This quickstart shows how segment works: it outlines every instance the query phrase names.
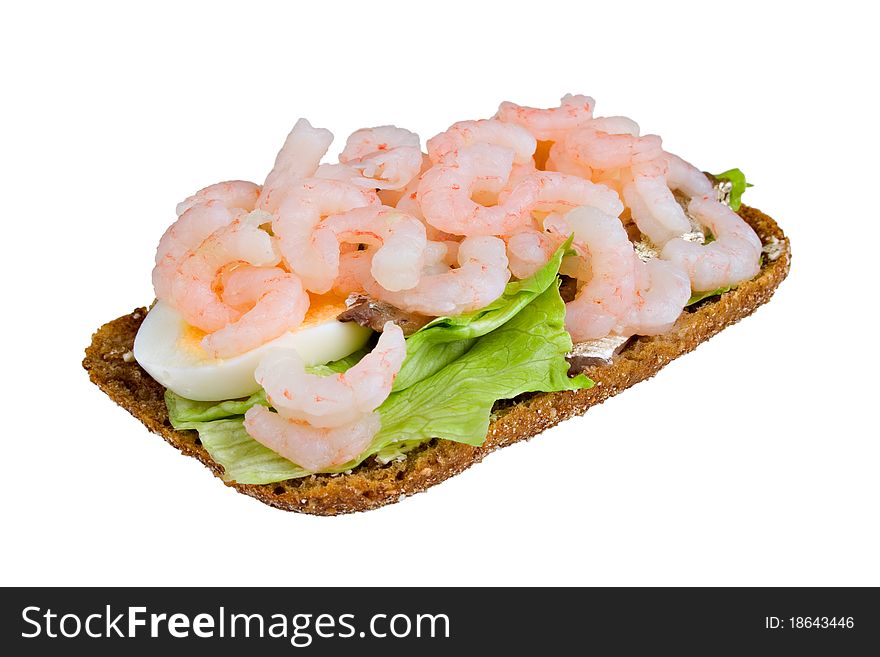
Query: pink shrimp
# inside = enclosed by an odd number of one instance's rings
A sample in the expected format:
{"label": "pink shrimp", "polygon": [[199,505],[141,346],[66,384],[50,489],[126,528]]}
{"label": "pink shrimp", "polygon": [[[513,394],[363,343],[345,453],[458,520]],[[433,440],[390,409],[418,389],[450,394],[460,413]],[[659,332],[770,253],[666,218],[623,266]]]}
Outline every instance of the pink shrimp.
{"label": "pink shrimp", "polygon": [[[455,164],[435,166],[422,175],[417,192],[419,207],[427,223],[444,233],[467,236],[493,236],[513,233],[527,222],[530,208],[534,200],[533,188],[519,185],[508,193],[503,202],[492,205],[507,183],[516,155],[511,149],[488,144],[476,144],[447,152],[455,155]],[[483,205],[478,201],[486,201],[490,205]]]}
{"label": "pink shrimp", "polygon": [[647,236],[655,245],[662,246],[671,239],[681,236],[691,230],[690,222],[669,188],[665,175],[637,175],[623,187],[623,195],[630,209],[632,217],[641,232]]}
{"label": "pink shrimp", "polygon": [[165,300],[180,312],[187,323],[209,333],[220,330],[240,318],[242,312],[223,302],[215,290],[215,283],[224,270],[243,263],[259,267],[276,265],[279,260],[270,235],[258,227],[266,215],[258,211],[248,215],[234,219],[231,223],[216,230],[195,249],[188,252],[178,263]]}
{"label": "pink shrimp", "polygon": [[395,377],[406,355],[406,347],[402,329],[389,320],[386,324],[374,349],[346,372],[327,376],[308,373],[299,355],[293,351],[276,352],[266,356],[259,365],[254,376],[266,392],[270,403],[284,418],[302,421],[319,428],[332,428],[349,424],[374,411],[389,395]]}
{"label": "pink shrimp", "polygon": [[709,291],[751,279],[758,273],[762,244],[755,231],[727,206],[717,201],[713,190],[711,194],[692,198],[688,205],[688,212],[702,225],[710,230],[715,240],[706,244],[700,244],[679,238],[669,240],[661,251],[661,258],[673,262],[688,273],[694,291]]}
{"label": "pink shrimp", "polygon": [[426,267],[417,285],[412,289],[395,292],[385,290],[366,274],[367,257],[349,258],[349,270],[360,279],[360,283],[367,293],[407,311],[432,316],[456,315],[482,308],[501,296],[510,277],[504,240],[495,237],[482,236],[464,238],[459,245],[456,256],[459,266],[453,269],[447,263],[447,246],[428,242],[430,255],[426,255]]}
{"label": "pink shrimp", "polygon": [[176,206],[176,213],[179,217],[195,205],[211,201],[219,201],[226,207],[232,209],[238,209],[248,212],[254,210],[261,190],[260,186],[248,181],[235,180],[217,183],[204,188],[187,198]]}
{"label": "pink shrimp", "polygon": [[223,278],[222,301],[243,314],[235,321],[203,338],[202,347],[214,358],[227,358],[253,349],[301,325],[310,304],[310,299],[297,276],[276,267],[262,267],[242,266],[234,269]]}
{"label": "pink shrimp", "polygon": [[359,178],[351,179],[356,185],[378,189],[398,190],[403,188],[420,173],[422,166],[422,154],[418,135],[407,130],[393,126],[380,126],[375,128],[367,128],[356,131],[348,139],[345,147],[339,157],[341,163],[350,167],[361,174]]}
{"label": "pink shrimp", "polygon": [[272,212],[278,208],[285,195],[286,189],[302,179],[312,176],[318,167],[321,159],[326,153],[333,139],[333,135],[329,130],[312,127],[308,120],[300,118],[287,137],[284,144],[276,157],[274,166],[267,177],[257,202],[259,208]]}
{"label": "pink shrimp", "polygon": [[591,169],[606,169],[625,168],[662,157],[661,138],[655,135],[640,136],[631,133],[638,130],[637,124],[624,117],[607,117],[594,120],[585,126],[572,131],[566,135],[558,148],[555,143],[550,155],[556,160],[563,159]]}
{"label": "pink shrimp", "polygon": [[566,327],[575,342],[583,341],[605,337],[617,327],[633,303],[636,288],[635,257],[633,247],[619,219],[592,207],[582,206],[571,211],[564,217],[551,222],[550,230],[557,230],[563,234],[574,234],[573,248],[583,259],[583,264],[576,278],[586,282],[579,290],[575,299],[566,304]]}
{"label": "pink shrimp", "polygon": [[595,100],[587,96],[566,94],[562,99],[559,107],[547,109],[541,109],[518,105],[511,102],[502,102],[495,116],[500,121],[517,124],[527,128],[536,139],[544,141],[555,141],[566,132],[582,126],[592,120],[592,113],[595,106]]}
{"label": "pink shrimp", "polygon": [[349,424],[331,428],[317,428],[303,421],[287,418],[259,404],[246,412],[244,423],[245,430],[259,443],[310,472],[316,472],[340,466],[352,461],[365,451],[381,427],[380,413],[369,413]]}
{"label": "pink shrimp", "polygon": [[506,123],[493,119],[472,121],[464,121],[453,124],[448,130],[428,140],[427,145],[428,155],[435,164],[454,164],[460,149],[475,144],[487,144],[509,148],[514,152],[514,162],[518,164],[532,163],[537,144],[536,140],[524,127],[511,123]]}
{"label": "pink shrimp", "polygon": [[668,153],[664,153],[668,164],[667,182],[670,189],[679,191],[691,198],[705,196],[710,196],[714,193],[712,184],[706,176],[698,169],[678,156]]}
{"label": "pink shrimp", "polygon": [[325,218],[357,208],[380,204],[374,191],[360,188],[348,182],[311,178],[300,180],[288,188],[284,199],[277,211],[273,223],[273,231],[279,239],[279,246],[285,261],[292,271],[298,274],[309,291],[322,294],[330,289],[337,272],[334,263],[338,262],[339,244],[334,234],[329,231],[319,232],[315,230]]}
{"label": "pink shrimp", "polygon": [[555,172],[544,171],[529,175],[520,185],[531,189],[531,195],[534,201],[530,209],[534,212],[548,213],[553,212],[564,214],[575,207],[586,205],[596,208],[605,214],[617,217],[623,212],[624,206],[617,193],[605,186],[597,184],[579,177]]}
{"label": "pink shrimp", "polygon": [[209,200],[194,205],[182,213],[179,217],[165,232],[160,240],[155,257],[155,266],[152,273],[152,279],[156,296],[160,299],[166,299],[170,296],[172,284],[176,276],[179,262],[186,253],[196,248],[215,231],[230,224],[234,217],[233,213],[225,204],[218,200]]}
{"label": "pink shrimp", "polygon": [[[384,288],[391,291],[409,289],[418,284],[425,257],[426,241],[425,227],[419,220],[394,208],[375,205],[356,209],[329,217],[323,221],[314,233],[314,243],[323,243],[329,240],[322,234],[325,230],[332,234],[338,243],[364,244],[378,247],[372,259],[371,275]],[[339,252],[337,248],[335,260],[332,255],[328,255],[328,269],[332,269],[332,278],[336,279],[339,269]]]}
{"label": "pink shrimp", "polygon": [[507,238],[507,253],[510,270],[513,276],[519,279],[524,279],[531,276],[547,263],[550,257],[558,246],[560,241],[552,238],[551,234],[544,231],[533,229],[526,229]]}
{"label": "pink shrimp", "polygon": [[682,269],[670,262],[654,259],[644,262],[635,257],[635,290],[633,302],[613,332],[624,336],[635,335],[659,335],[669,330],[678,318],[691,295],[690,282],[687,275]]}
{"label": "pink shrimp", "polygon": [[[553,222],[553,216],[564,215],[574,208],[581,206],[591,206],[608,215],[617,217],[622,213],[624,206],[614,191],[579,177],[555,172],[542,171],[527,176],[520,184],[531,189],[534,201],[530,210]],[[552,253],[562,242],[557,233],[548,233],[530,228],[526,228],[507,238],[511,272],[518,278],[524,278],[531,275],[546,263]]]}

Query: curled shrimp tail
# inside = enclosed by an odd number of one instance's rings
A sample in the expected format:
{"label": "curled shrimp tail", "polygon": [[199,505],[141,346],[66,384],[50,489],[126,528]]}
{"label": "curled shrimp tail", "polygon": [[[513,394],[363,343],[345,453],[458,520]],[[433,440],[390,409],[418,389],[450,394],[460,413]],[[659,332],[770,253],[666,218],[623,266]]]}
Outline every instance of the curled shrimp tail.
{"label": "curled shrimp tail", "polygon": [[227,358],[251,350],[300,326],[310,305],[310,299],[297,276],[275,267],[241,267],[231,272],[224,284],[223,301],[233,307],[251,306],[240,318],[204,338],[202,342],[203,347],[213,358]]}
{"label": "curled shrimp tail", "polygon": [[269,173],[263,186],[257,202],[257,207],[273,213],[276,210],[285,196],[286,189],[299,180],[313,176],[318,167],[321,159],[326,153],[333,139],[333,135],[329,130],[312,127],[308,120],[300,118],[287,137],[283,146],[277,155],[273,169]]}
{"label": "curled shrimp tail", "polygon": [[255,209],[258,197],[261,191],[261,187],[252,182],[235,180],[213,184],[200,190],[177,205],[176,212],[179,217],[195,205],[212,201],[218,201],[228,208],[241,210],[245,212],[249,212]]}
{"label": "curled shrimp tail", "polygon": [[330,428],[317,428],[303,421],[284,417],[261,405],[257,405],[245,412],[244,427],[248,434],[260,443],[308,471],[316,472],[345,464],[355,459],[366,450],[372,439],[381,427],[381,419],[378,413],[370,413],[348,424]]}

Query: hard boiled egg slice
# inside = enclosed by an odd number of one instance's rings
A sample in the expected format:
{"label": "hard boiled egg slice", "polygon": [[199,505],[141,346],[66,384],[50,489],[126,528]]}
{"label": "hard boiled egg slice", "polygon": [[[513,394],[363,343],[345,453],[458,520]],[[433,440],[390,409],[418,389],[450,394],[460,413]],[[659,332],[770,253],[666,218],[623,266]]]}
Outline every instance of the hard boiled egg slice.
{"label": "hard boiled egg slice", "polygon": [[199,343],[205,334],[185,322],[180,314],[168,304],[158,301],[148,313],[136,336],[133,350],[134,358],[156,381],[186,399],[201,401],[219,401],[248,396],[260,388],[253,375],[263,355],[274,349],[294,349],[308,366],[318,365],[342,358],[361,348],[369,338],[372,331],[353,322],[338,322],[335,317],[345,309],[344,301],[337,297],[314,297],[302,326],[241,355],[224,359],[210,358]]}

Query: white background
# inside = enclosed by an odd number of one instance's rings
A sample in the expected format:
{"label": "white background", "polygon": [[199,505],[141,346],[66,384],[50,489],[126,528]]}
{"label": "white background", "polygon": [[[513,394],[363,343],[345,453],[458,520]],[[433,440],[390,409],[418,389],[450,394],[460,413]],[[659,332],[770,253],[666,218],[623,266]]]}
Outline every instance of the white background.
{"label": "white background", "polygon": [[[2,59],[2,400],[0,583],[5,584],[196,584],[331,585],[335,584],[880,585],[878,516],[877,345],[877,66],[876,26],[859,3],[692,2],[521,3],[385,2],[367,3],[148,3],[18,3],[5,8],[0,48]],[[740,166],[755,183],[746,200],[777,218],[793,241],[793,271],[771,303],[648,381],[534,440],[510,447],[433,490],[377,511],[332,519],[285,514],[225,488],[198,461],[180,456],[92,386],[79,363],[94,328],[153,300],[150,273],[155,246],[181,199],[208,183],[233,178],[262,180],[292,123],[301,115],[337,134],[336,149],[355,128],[393,122],[429,137],[455,120],[490,116],[502,99],[549,107],[566,91],[594,95],[598,114],[627,114],[664,137],[666,147],[710,172]]]}

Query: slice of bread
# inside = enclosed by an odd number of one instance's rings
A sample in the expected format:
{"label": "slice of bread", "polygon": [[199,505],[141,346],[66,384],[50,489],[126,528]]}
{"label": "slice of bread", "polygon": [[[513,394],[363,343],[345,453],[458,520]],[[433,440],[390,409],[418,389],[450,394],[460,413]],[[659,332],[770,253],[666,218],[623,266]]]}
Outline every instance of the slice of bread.
{"label": "slice of bread", "polygon": [[[371,457],[349,474],[312,476],[273,484],[249,485],[227,482],[230,486],[269,505],[286,510],[321,515],[332,515],[368,510],[399,501],[404,496],[419,493],[477,463],[494,450],[531,437],[656,374],[667,363],[688,352],[767,302],[790,269],[790,243],[775,222],[758,210],[743,206],[739,213],[753,227],[766,247],[761,272],[752,280],[723,295],[702,301],[687,309],[670,332],[660,336],[635,338],[610,364],[591,367],[584,372],[596,382],[592,388],[575,392],[537,393],[497,403],[486,441],[479,447],[435,439],[410,452],[406,459],[382,465]],[[92,381],[151,430],[185,454],[197,458],[220,477],[223,470],[202,447],[195,431],[176,431],[170,425],[164,401],[164,388],[143,371],[131,356],[134,338],[147,310],[142,307],[101,327],[94,335],[83,363]]]}

